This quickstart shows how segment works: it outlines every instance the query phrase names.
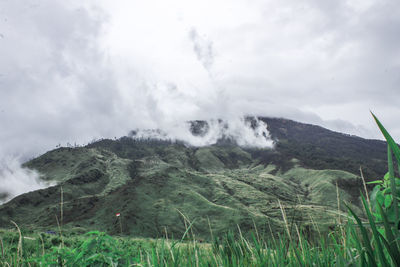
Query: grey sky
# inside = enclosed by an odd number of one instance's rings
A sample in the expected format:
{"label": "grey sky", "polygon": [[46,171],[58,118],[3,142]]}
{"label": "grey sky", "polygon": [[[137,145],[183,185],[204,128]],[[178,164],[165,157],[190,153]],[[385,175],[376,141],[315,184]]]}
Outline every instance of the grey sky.
{"label": "grey sky", "polygon": [[168,130],[174,123],[191,119],[232,118],[247,114],[283,117],[324,126],[331,129],[370,138],[381,138],[368,111],[373,110],[396,138],[400,141],[400,127],[398,123],[400,90],[400,5],[398,1],[378,0],[317,1],[313,0],[246,1],[242,0],[198,1],[179,0],[115,1],[1,0],[0,5],[0,155],[25,159],[52,149],[58,144],[86,143],[94,138],[121,136],[135,128],[162,128]]}

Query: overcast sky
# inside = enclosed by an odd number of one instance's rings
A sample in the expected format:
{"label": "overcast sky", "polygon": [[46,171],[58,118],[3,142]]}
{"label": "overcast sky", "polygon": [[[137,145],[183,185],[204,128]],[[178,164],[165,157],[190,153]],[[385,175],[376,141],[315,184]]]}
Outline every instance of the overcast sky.
{"label": "overcast sky", "polygon": [[121,136],[135,128],[167,128],[177,122],[193,119],[220,118],[233,118],[246,114],[283,117],[324,126],[331,129],[370,138],[381,138],[368,111],[374,111],[393,135],[400,141],[400,126],[398,118],[400,113],[400,3],[396,0],[351,0],[343,1],[291,0],[257,1],[235,0],[191,1],[187,0],[105,1],[17,0],[0,0],[0,156],[9,158],[18,157],[25,159],[44,152],[60,144],[73,143],[83,144],[95,138]]}

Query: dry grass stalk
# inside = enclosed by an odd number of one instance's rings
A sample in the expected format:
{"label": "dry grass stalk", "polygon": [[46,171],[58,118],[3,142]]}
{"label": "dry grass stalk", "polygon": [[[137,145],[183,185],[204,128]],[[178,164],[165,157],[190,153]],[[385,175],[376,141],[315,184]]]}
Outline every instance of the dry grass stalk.
{"label": "dry grass stalk", "polygon": [[63,222],[63,189],[61,185],[60,198],[60,222],[62,228]]}
{"label": "dry grass stalk", "polygon": [[289,238],[290,241],[292,242],[291,234],[289,228],[288,222],[287,221],[286,214],[284,208],[281,203],[279,199],[278,200],[278,204],[279,204],[282,215],[285,225]]}
{"label": "dry grass stalk", "polygon": [[370,208],[371,210],[371,205],[368,192],[366,185],[366,183],[362,170],[361,165],[360,168],[360,173],[363,183],[363,185],[367,201]]}
{"label": "dry grass stalk", "polygon": [[45,252],[44,243],[44,241],[41,235],[39,235],[40,241],[41,239],[42,249],[42,254],[44,257]]}
{"label": "dry grass stalk", "polygon": [[22,259],[22,235],[20,229],[17,224],[13,221],[11,219],[11,223],[13,223],[17,229],[17,230],[19,234],[19,239],[17,249],[17,266],[21,257]]}
{"label": "dry grass stalk", "polygon": [[296,224],[295,227],[299,240],[300,246],[302,253],[303,259],[305,262],[306,258],[305,253],[303,245],[303,241],[301,235],[297,226]]}
{"label": "dry grass stalk", "polygon": [[339,188],[337,182],[336,183],[336,187],[337,199],[338,217],[338,224],[341,232],[342,240],[345,246],[346,240],[346,232],[344,230],[344,226],[342,224],[341,216],[340,201],[340,197]]}
{"label": "dry grass stalk", "polygon": [[2,238],[0,238],[1,249],[2,253],[2,258],[4,258],[4,247]]}
{"label": "dry grass stalk", "polygon": [[210,232],[212,242],[214,239],[213,234],[210,221],[209,217],[207,215],[208,224]]}

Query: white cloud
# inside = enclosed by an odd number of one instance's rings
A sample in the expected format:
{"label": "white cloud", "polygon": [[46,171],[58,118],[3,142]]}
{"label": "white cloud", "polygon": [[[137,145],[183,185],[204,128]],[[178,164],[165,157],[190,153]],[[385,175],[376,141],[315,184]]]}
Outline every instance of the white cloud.
{"label": "white cloud", "polygon": [[205,69],[209,70],[211,67],[213,63],[214,58],[213,60],[214,54],[213,56],[212,42],[210,42],[204,37],[199,35],[196,29],[194,28],[190,30],[189,35],[190,38],[193,43],[193,48],[198,60],[201,62]]}
{"label": "white cloud", "polygon": [[167,129],[191,119],[211,119],[222,118],[228,121],[235,121],[247,114],[284,117],[310,123],[315,123],[337,130],[369,137],[380,137],[369,113],[370,109],[376,112],[395,137],[400,141],[400,128],[397,122],[399,91],[400,51],[399,47],[400,7],[393,1],[318,1],[314,0],[288,1],[246,1],[242,0],[200,1],[173,0],[125,1],[67,1],[38,0],[33,4],[27,1],[1,1],[0,6],[1,59],[0,66],[0,112],[2,155],[21,155],[25,159],[52,148],[61,143],[85,143],[94,138],[120,136],[135,128],[156,128]]}
{"label": "white cloud", "polygon": [[45,182],[40,179],[40,175],[36,171],[21,167],[21,163],[19,159],[15,158],[3,158],[0,162],[0,204],[7,201],[20,194],[39,189],[45,188],[49,186],[54,185],[54,183]]}
{"label": "white cloud", "polygon": [[152,138],[164,140],[175,140],[182,141],[193,146],[206,146],[215,144],[219,141],[224,140],[230,140],[236,142],[239,146],[244,147],[273,148],[273,141],[270,136],[265,123],[253,117],[253,124],[244,118],[235,118],[226,120],[214,119],[204,120],[199,123],[206,123],[200,129],[199,134],[194,134],[192,129],[194,125],[190,122],[177,123],[164,128],[163,131],[157,130],[136,129],[133,138],[143,139]]}

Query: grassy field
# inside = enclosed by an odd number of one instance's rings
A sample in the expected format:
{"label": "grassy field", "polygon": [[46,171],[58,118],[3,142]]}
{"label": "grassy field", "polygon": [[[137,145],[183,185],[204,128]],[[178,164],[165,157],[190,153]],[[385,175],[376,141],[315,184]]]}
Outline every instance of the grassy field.
{"label": "grassy field", "polygon": [[[22,230],[16,224],[14,229],[0,230],[0,243],[1,247],[0,264],[4,266],[395,266],[396,262],[390,251],[384,247],[369,250],[367,245],[376,246],[377,242],[371,228],[359,227],[350,220],[344,225],[339,225],[327,235],[320,235],[317,240],[308,239],[307,234],[294,225],[295,235],[290,235],[289,224],[287,231],[275,238],[264,239],[255,228],[250,238],[245,238],[238,227],[237,232],[231,232],[219,237],[212,237],[212,242],[204,242],[194,236],[191,230],[192,223],[188,222],[187,229],[182,238],[174,240],[163,238],[157,239],[110,236],[102,232],[95,231],[83,233],[84,229],[77,229],[62,231],[35,232]],[[378,252],[381,248],[383,257]]]}
{"label": "grassy field", "polygon": [[348,226],[341,229],[336,229],[316,243],[309,242],[303,233],[298,232],[295,236],[284,235],[277,238],[265,240],[255,230],[249,239],[242,236],[239,228],[235,233],[231,232],[210,242],[204,243],[191,235],[189,224],[187,233],[180,240],[158,239],[140,239],[127,237],[109,236],[104,233],[95,231],[83,234],[78,231],[41,233],[37,232],[27,232],[16,230],[0,230],[1,238],[1,246],[0,265],[5,266],[353,266],[358,266],[360,262],[360,256],[350,231],[355,231],[354,226]]}

